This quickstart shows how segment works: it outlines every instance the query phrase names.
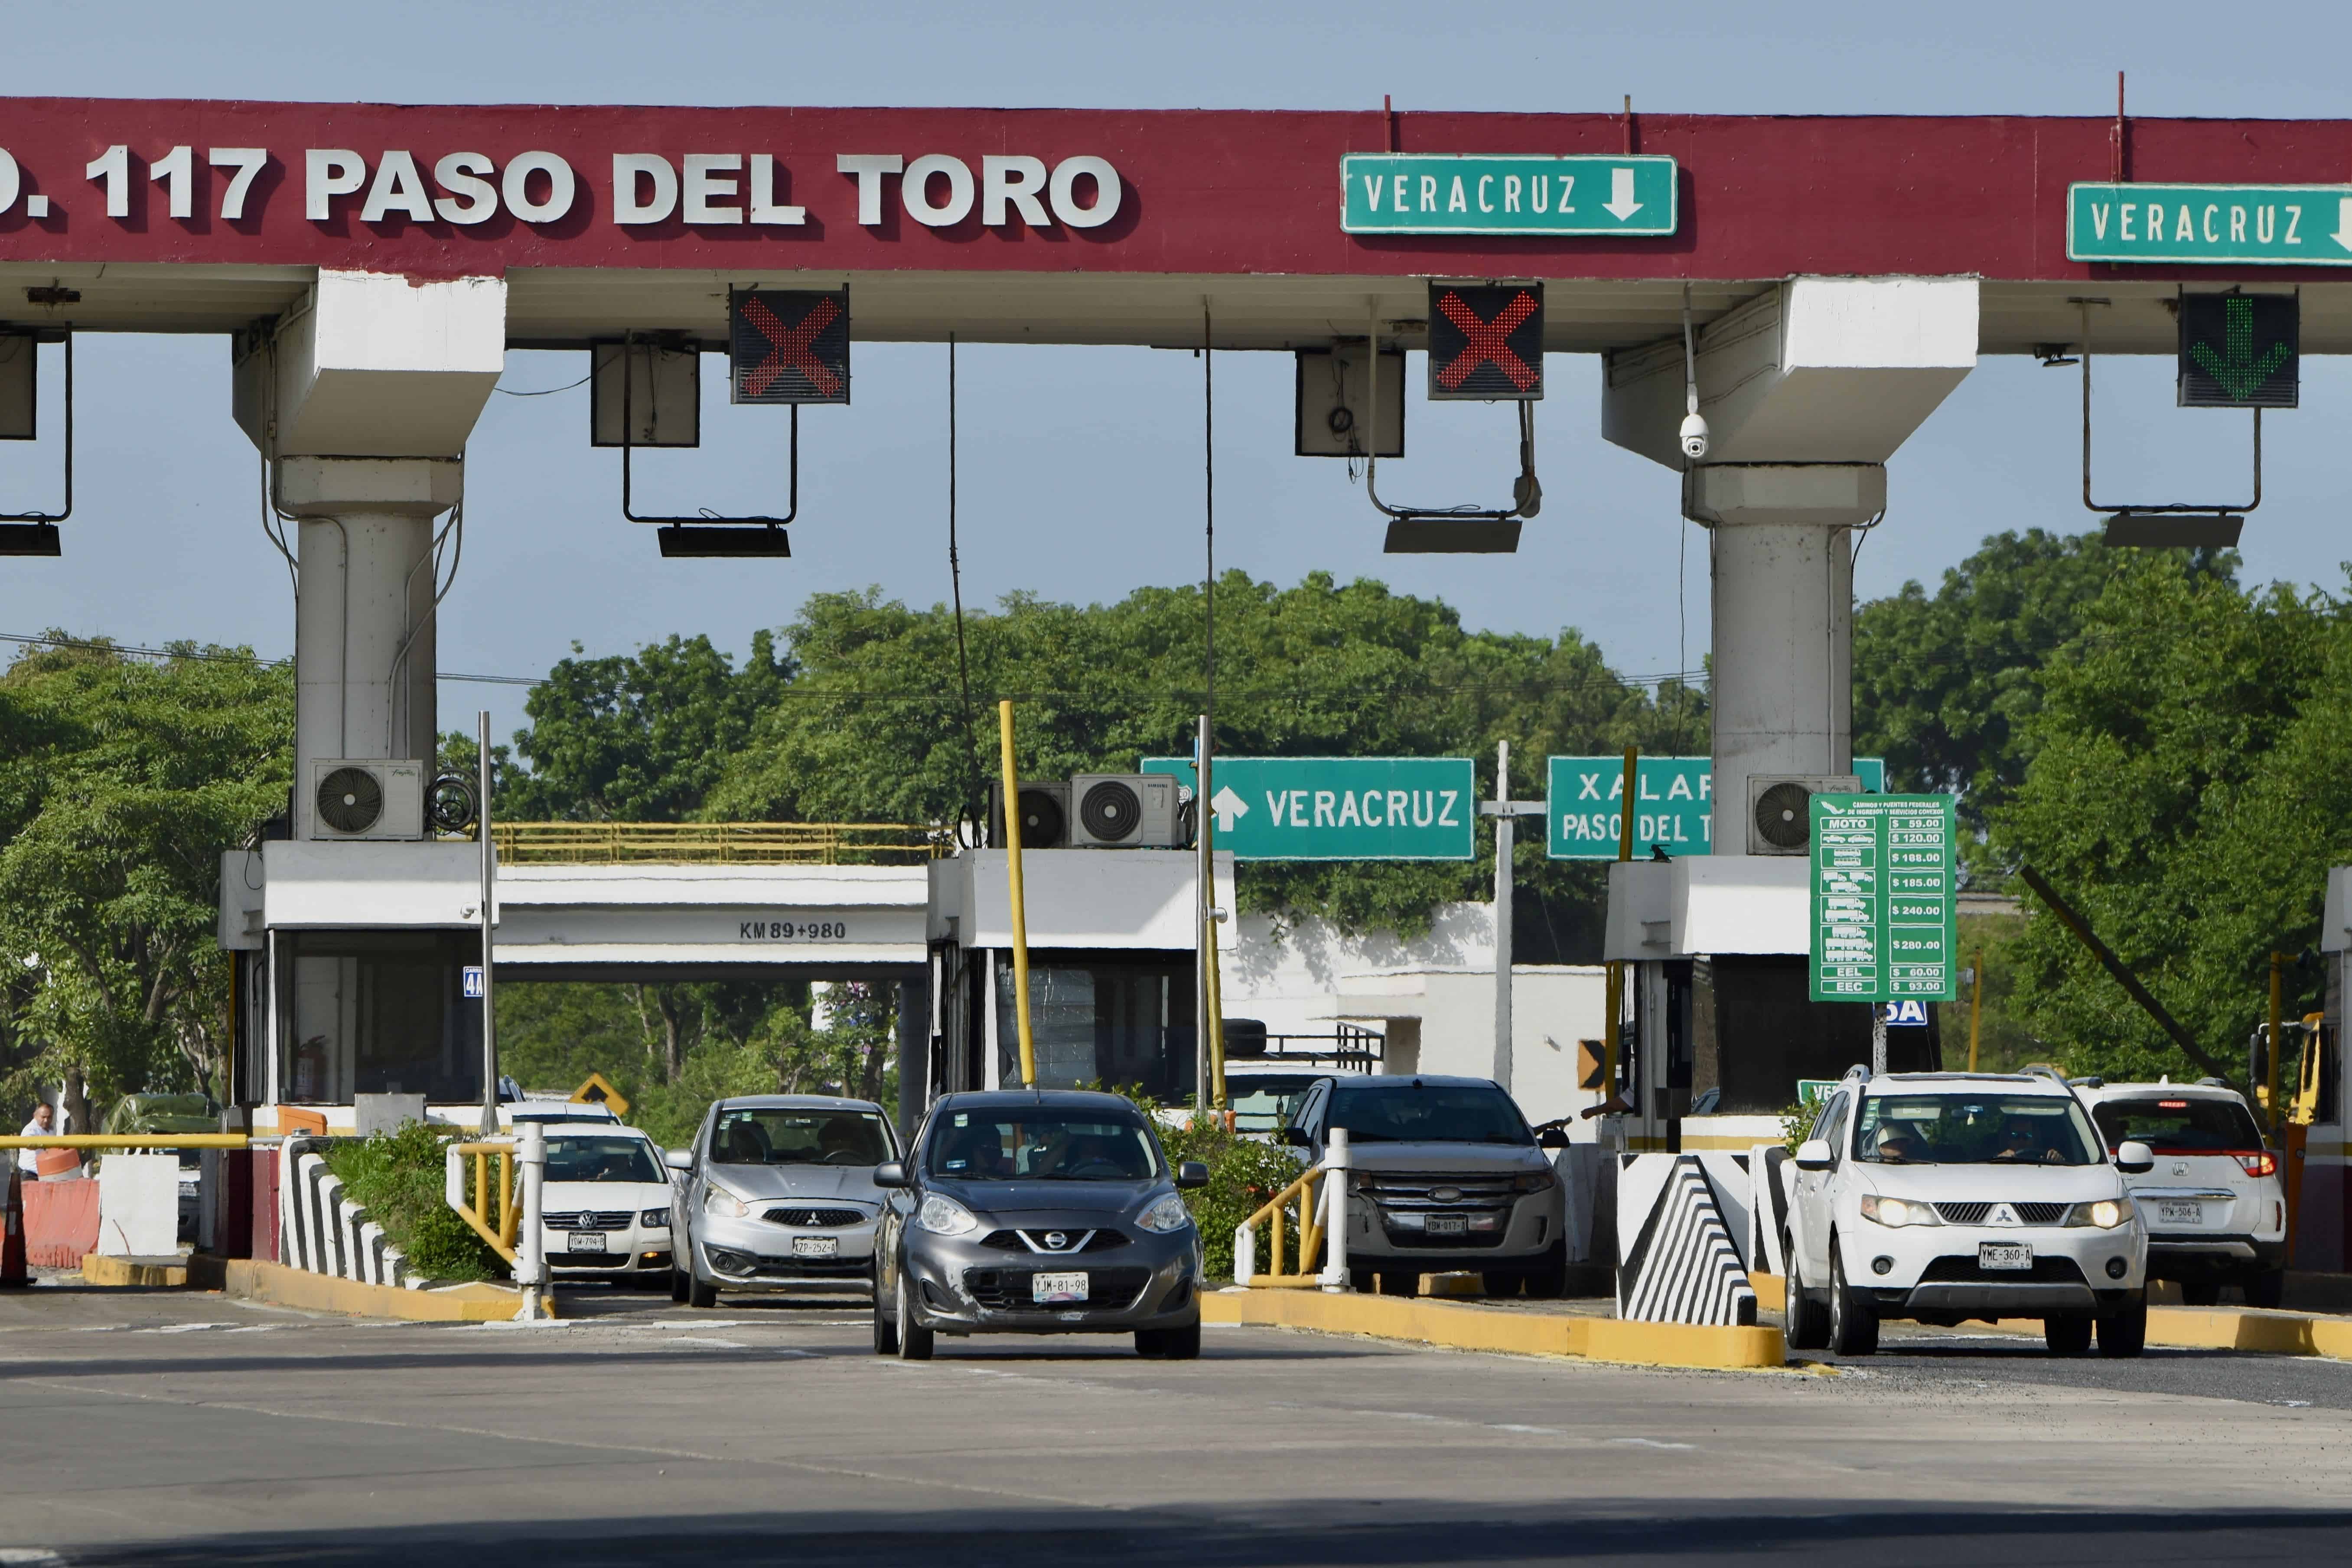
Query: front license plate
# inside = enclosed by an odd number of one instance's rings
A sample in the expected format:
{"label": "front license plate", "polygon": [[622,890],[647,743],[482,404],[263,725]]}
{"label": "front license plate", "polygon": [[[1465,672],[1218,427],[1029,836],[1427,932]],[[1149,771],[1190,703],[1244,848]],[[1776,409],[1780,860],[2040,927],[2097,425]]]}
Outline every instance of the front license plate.
{"label": "front license plate", "polygon": [[602,1232],[574,1231],[569,1237],[567,1246],[570,1252],[602,1253],[607,1249],[605,1234]]}
{"label": "front license plate", "polygon": [[1040,1273],[1033,1276],[1033,1301],[1041,1305],[1084,1302],[1088,1300],[1089,1275],[1083,1272],[1070,1273]]}
{"label": "front license plate", "polygon": [[1424,1223],[1426,1234],[1433,1236],[1460,1236],[1467,1233],[1467,1217],[1461,1215],[1433,1215],[1426,1216]]}
{"label": "front license plate", "polygon": [[2202,1224],[2202,1205],[2196,1200],[2182,1201],[2159,1201],[2157,1205],[2158,1224],[2198,1226]]}
{"label": "front license plate", "polygon": [[803,1258],[835,1258],[839,1252],[839,1240],[838,1237],[825,1236],[822,1237],[800,1237],[793,1238],[793,1255]]}
{"label": "front license plate", "polygon": [[2031,1271],[2033,1261],[2031,1244],[2003,1243],[1980,1243],[1979,1249],[1979,1266],[1983,1270]]}

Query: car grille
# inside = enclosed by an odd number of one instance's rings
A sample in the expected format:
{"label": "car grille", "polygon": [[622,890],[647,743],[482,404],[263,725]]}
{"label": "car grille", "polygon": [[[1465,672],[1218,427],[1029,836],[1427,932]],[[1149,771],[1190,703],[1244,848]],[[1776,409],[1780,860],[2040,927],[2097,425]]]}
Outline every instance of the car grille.
{"label": "car grille", "polygon": [[[1053,1232],[1045,1230],[1029,1230],[1000,1229],[984,1237],[981,1245],[995,1249],[1025,1254],[1033,1252],[1049,1257],[1108,1251],[1129,1246],[1130,1238],[1117,1230],[1108,1229],[1075,1233],[1079,1239],[1076,1244],[1056,1248],[1048,1246],[1045,1238]],[[1066,1228],[1061,1234],[1069,1238],[1074,1233]]]}
{"label": "car grille", "polygon": [[[1996,1205],[1990,1202],[1937,1203],[1933,1207],[1946,1223],[1972,1226],[1983,1224]],[[2070,1205],[2063,1203],[2038,1202],[2014,1202],[2011,1205],[2024,1225],[2046,1226],[2061,1223]]]}
{"label": "car grille", "polygon": [[[1440,1208],[1450,1211],[1464,1206],[1507,1206],[1515,1197],[1513,1174],[1457,1175],[1447,1173],[1366,1172],[1357,1190],[1386,1207],[1403,1209]],[[1441,1200],[1433,1194],[1438,1189],[1451,1189],[1456,1194]]]}
{"label": "car grille", "polygon": [[769,1223],[795,1226],[847,1226],[866,1223],[871,1216],[862,1210],[845,1207],[780,1206],[767,1209],[762,1216]]}
{"label": "car grille", "polygon": [[1026,1268],[967,1269],[963,1278],[963,1288],[980,1306],[994,1310],[1052,1312],[1076,1310],[1118,1310],[1129,1307],[1150,1281],[1150,1269],[1138,1266],[1089,1268],[1089,1300],[1085,1303],[1043,1307],[1034,1302],[1033,1279],[1037,1270]]}
{"label": "car grille", "polygon": [[2074,1259],[2062,1257],[2035,1257],[2031,1271],[2013,1269],[1982,1269],[1974,1256],[1946,1256],[1931,1260],[1921,1274],[1920,1283],[2058,1283],[2082,1285],[2086,1281]]}
{"label": "car grille", "polygon": [[548,1263],[557,1268],[604,1268],[624,1267],[630,1261],[632,1254],[623,1252],[566,1252],[557,1251],[549,1253]]}
{"label": "car grille", "polygon": [[873,1264],[869,1258],[779,1258],[751,1255],[730,1249],[709,1247],[706,1254],[712,1268],[730,1276],[782,1280],[833,1277],[869,1277]]}
{"label": "car grille", "polygon": [[1432,1237],[1423,1232],[1400,1229],[1386,1229],[1384,1235],[1389,1245],[1399,1248],[1451,1251],[1493,1248],[1501,1245],[1507,1234],[1500,1228],[1490,1231]]}
{"label": "car grille", "polygon": [[551,1213],[542,1215],[546,1228],[562,1231],[588,1230],[622,1230],[629,1227],[635,1211],[594,1212],[584,1211],[574,1213]]}

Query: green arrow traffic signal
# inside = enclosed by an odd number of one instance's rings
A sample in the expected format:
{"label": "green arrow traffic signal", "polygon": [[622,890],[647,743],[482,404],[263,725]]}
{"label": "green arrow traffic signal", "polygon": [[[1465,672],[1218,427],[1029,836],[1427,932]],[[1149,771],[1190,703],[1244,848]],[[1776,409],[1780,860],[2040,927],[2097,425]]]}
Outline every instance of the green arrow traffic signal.
{"label": "green arrow traffic signal", "polygon": [[2299,391],[2299,304],[2293,295],[2206,294],[2182,296],[2179,313],[2179,406],[2233,407],[2295,407]]}

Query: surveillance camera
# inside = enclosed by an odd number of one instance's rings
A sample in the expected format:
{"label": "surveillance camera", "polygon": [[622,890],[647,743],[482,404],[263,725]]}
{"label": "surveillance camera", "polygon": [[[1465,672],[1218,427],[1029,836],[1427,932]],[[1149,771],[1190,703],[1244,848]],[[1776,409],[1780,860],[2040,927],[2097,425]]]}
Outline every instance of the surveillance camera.
{"label": "surveillance camera", "polygon": [[1679,433],[1679,443],[1685,458],[1694,460],[1703,459],[1707,454],[1709,439],[1709,431],[1706,420],[1699,415],[1692,412],[1682,423]]}

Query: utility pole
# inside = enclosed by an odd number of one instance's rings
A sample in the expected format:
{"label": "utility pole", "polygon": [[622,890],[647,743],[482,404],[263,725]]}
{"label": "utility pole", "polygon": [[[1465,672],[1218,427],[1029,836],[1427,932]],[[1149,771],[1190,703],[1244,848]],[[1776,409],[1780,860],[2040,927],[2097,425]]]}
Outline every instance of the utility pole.
{"label": "utility pole", "polygon": [[1213,819],[1209,804],[1212,786],[1211,717],[1206,712],[1198,717],[1196,732],[1194,815],[1196,847],[1195,1119],[1204,1116],[1212,1107],[1211,1054],[1213,1040],[1212,1009],[1216,1005],[1210,982],[1215,908],[1212,834]]}
{"label": "utility pole", "polygon": [[497,1063],[494,1016],[493,955],[495,850],[491,829],[491,775],[490,714],[486,710],[478,711],[478,828],[480,854],[479,903],[482,1044],[482,1107],[478,1132],[485,1138],[499,1132]]}
{"label": "utility pole", "polygon": [[1514,802],[1510,795],[1508,741],[1497,742],[1496,799],[1480,803],[1480,814],[1496,818],[1495,929],[1495,1030],[1492,1077],[1508,1093],[1513,1088],[1513,942],[1515,818],[1521,816],[1541,816],[1548,807],[1540,801]]}

